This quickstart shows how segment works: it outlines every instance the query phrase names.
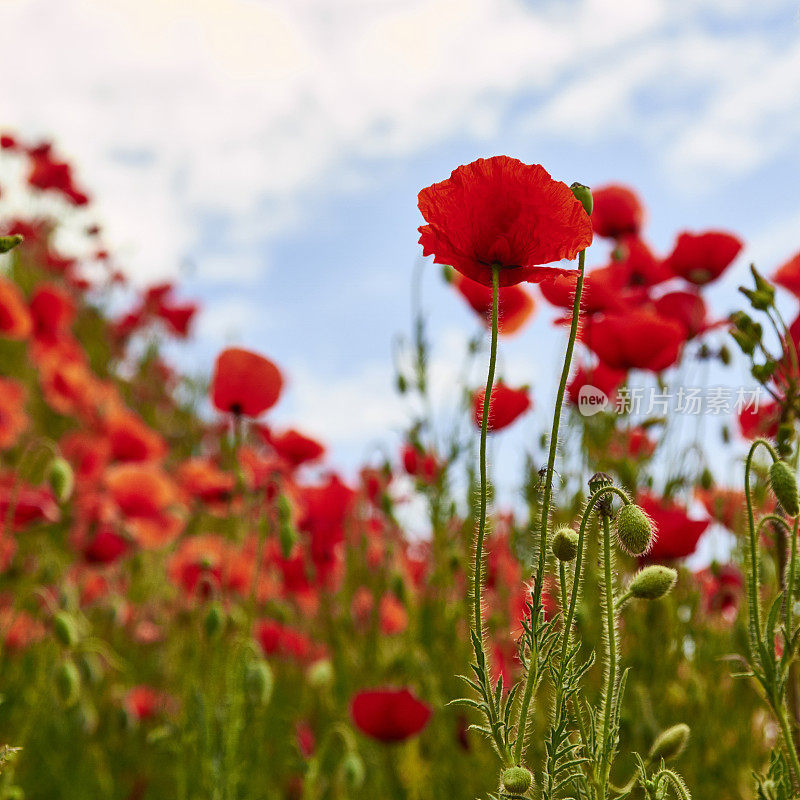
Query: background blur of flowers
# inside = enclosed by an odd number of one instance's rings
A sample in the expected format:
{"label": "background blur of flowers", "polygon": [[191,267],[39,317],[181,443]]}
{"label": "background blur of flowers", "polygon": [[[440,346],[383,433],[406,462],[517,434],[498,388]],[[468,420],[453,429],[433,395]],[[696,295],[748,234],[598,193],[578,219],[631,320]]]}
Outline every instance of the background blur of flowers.
{"label": "background blur of flowers", "polygon": [[[290,385],[274,419],[291,421],[330,444],[333,462],[353,469],[371,443],[402,427],[408,409],[392,391],[391,338],[409,325],[409,277],[416,258],[417,190],[477,156],[505,152],[546,165],[557,179],[596,185],[618,180],[636,187],[648,201],[648,238],[662,255],[670,251],[675,230],[721,228],[738,232],[747,248],[714,292],[717,314],[728,314],[750,259],[769,272],[797,248],[800,197],[786,181],[800,167],[800,47],[797,6],[792,0],[760,2],[685,0],[285,0],[5,0],[0,6],[0,25],[3,31],[0,122],[30,139],[53,137],[97,198],[107,240],[134,282],[145,283],[182,274],[181,289],[202,305],[193,342],[174,356],[188,371],[204,372],[222,342],[264,349],[291,373]],[[437,394],[445,393],[474,324],[471,312],[429,267],[425,274],[423,306],[429,309]],[[542,302],[532,324],[504,348],[505,374],[512,385],[531,384],[540,408],[552,395],[559,348],[538,346],[544,336],[555,344],[563,334],[550,325],[553,314]],[[519,423],[519,436],[503,445],[510,475],[498,477],[507,492],[516,484],[514,465],[545,421],[534,413]],[[590,255],[591,266],[605,262],[601,244]]]}

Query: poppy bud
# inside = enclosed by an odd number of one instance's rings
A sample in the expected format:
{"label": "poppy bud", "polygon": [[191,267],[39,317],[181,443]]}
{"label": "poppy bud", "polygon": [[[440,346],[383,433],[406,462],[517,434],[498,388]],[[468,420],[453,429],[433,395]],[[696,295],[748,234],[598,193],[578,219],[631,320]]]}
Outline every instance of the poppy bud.
{"label": "poppy bud", "polygon": [[516,766],[506,769],[502,774],[502,781],[504,789],[513,794],[523,794],[530,788],[532,781],[532,774],[528,769],[520,766]]}
{"label": "poppy bud", "polygon": [[633,578],[628,588],[631,595],[637,599],[656,600],[666,595],[673,587],[677,579],[677,570],[661,565],[650,565],[639,571]]}
{"label": "poppy bud", "polygon": [[573,194],[582,204],[587,214],[591,216],[593,209],[593,198],[590,188],[578,182],[574,182],[570,187]]}
{"label": "poppy bud", "polygon": [[74,486],[74,474],[71,465],[63,457],[57,456],[50,463],[47,470],[47,480],[57,500],[61,503],[68,501],[72,494]]}
{"label": "poppy bud", "polygon": [[269,665],[266,661],[260,659],[251,661],[246,667],[245,676],[245,686],[249,699],[256,705],[265,706],[269,701],[272,694],[274,680],[272,671]]}
{"label": "poppy bud", "polygon": [[0,236],[0,254],[6,253],[18,246],[23,240],[23,236],[17,234],[13,235],[5,236]]}
{"label": "poppy bud", "polygon": [[791,454],[792,446],[795,435],[794,428],[791,423],[781,423],[776,434],[776,448],[781,457],[787,457]]}
{"label": "poppy bud", "polygon": [[711,489],[714,484],[714,480],[713,475],[710,470],[706,466],[703,470],[700,476],[700,486],[705,490]]}
{"label": "poppy bud", "polygon": [[794,517],[800,513],[800,505],[798,499],[798,489],[796,477],[784,461],[775,461],[770,468],[770,485],[776,498],[789,516]]}
{"label": "poppy bud", "polygon": [[450,284],[453,282],[455,271],[452,267],[448,265],[444,265],[442,268],[442,274],[444,279],[446,283]]}
{"label": "poppy bud", "polygon": [[365,769],[363,761],[357,753],[349,751],[342,762],[341,767],[345,782],[349,788],[356,790],[363,785],[365,777]]}
{"label": "poppy bud", "polygon": [[62,704],[66,707],[71,707],[76,703],[79,697],[80,693],[81,680],[79,671],[72,661],[66,661],[61,663],[57,669],[55,676],[55,685],[58,696]]}
{"label": "poppy bud", "polygon": [[616,523],[616,529],[618,542],[623,551],[633,556],[641,556],[649,550],[654,537],[651,520],[645,511],[639,506],[631,503],[623,506],[618,513]]}
{"label": "poppy bud", "polygon": [[[597,472],[588,480],[588,485],[591,495],[597,493],[600,489],[613,484],[613,479],[607,473],[601,472]],[[610,516],[611,512],[611,496],[607,494],[598,501],[598,507],[604,516]]]}
{"label": "poppy bud", "polygon": [[225,620],[224,611],[219,603],[216,602],[212,604],[207,613],[204,622],[204,626],[207,637],[213,639],[219,634],[223,627]]}
{"label": "poppy bud", "polygon": [[756,290],[770,297],[770,306],[775,296],[775,287],[757,271],[754,264],[750,264],[751,273],[754,279]]}
{"label": "poppy bud", "polygon": [[731,362],[731,355],[730,351],[727,346],[723,345],[720,349],[718,355],[720,360],[723,365],[728,366]]}
{"label": "poppy bud", "polygon": [[562,527],[557,530],[553,537],[552,544],[552,552],[560,561],[567,562],[574,560],[577,556],[579,539],[578,533],[568,527]]}
{"label": "poppy bud", "polygon": [[62,644],[67,647],[72,647],[78,642],[78,635],[73,617],[64,611],[58,611],[53,619],[53,624],[55,635]]}
{"label": "poppy bud", "polygon": [[652,745],[649,754],[649,760],[654,763],[659,763],[661,759],[670,760],[678,757],[684,750],[687,744],[690,733],[690,727],[684,723],[680,723],[663,731],[657,736]]}
{"label": "poppy bud", "polygon": [[750,302],[751,307],[757,310],[765,311],[770,308],[774,299],[774,290],[772,294],[762,291],[748,289],[740,285],[739,292],[746,296]]}
{"label": "poppy bud", "polygon": [[331,663],[328,659],[320,659],[313,664],[308,671],[307,676],[308,684],[314,688],[325,688],[330,686],[333,682],[335,676],[333,667]]}

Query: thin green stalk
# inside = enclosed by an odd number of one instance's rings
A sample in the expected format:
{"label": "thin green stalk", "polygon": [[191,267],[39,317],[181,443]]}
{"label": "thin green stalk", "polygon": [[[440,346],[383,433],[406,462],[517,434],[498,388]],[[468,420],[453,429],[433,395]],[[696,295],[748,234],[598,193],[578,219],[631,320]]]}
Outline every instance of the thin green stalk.
{"label": "thin green stalk", "polygon": [[[537,573],[535,577],[532,605],[535,613],[540,608],[547,546],[547,532],[552,489],[552,485],[562,405],[577,333],[585,269],[585,249],[579,253],[578,276],[573,307],[572,322],[557,396],[551,433],[548,463],[542,509],[540,541]],[[520,706],[514,764],[521,764],[524,748],[524,743],[528,712],[534,691],[535,677],[537,670],[529,667]],[[531,653],[529,664],[533,665],[539,653]],[[577,561],[574,582],[579,579]],[[535,628],[538,624],[538,620],[531,619]]]}
{"label": "thin green stalk", "polygon": [[780,725],[785,747],[791,763],[794,777],[793,785],[797,786],[800,779],[800,764],[794,742],[785,707],[782,703],[775,711]]}
{"label": "thin green stalk", "polygon": [[601,792],[605,796],[610,771],[609,742],[612,708],[615,704],[617,656],[616,625],[613,591],[612,556],[610,523],[607,515],[602,513],[603,541],[604,581],[604,609],[606,617],[607,638],[606,645],[606,680],[604,689],[603,706],[604,712],[602,745],[603,749],[601,762],[603,766],[602,783]]}
{"label": "thin green stalk", "polygon": [[487,508],[487,491],[488,487],[486,458],[488,419],[496,365],[499,306],[499,268],[496,264],[492,269],[492,323],[489,367],[483,405],[480,441],[480,510],[478,531],[476,541],[473,592],[473,607],[474,626],[478,639],[482,642],[483,636],[482,603],[483,571],[483,548],[486,530]]}
{"label": "thin green stalk", "polygon": [[533,604],[534,609],[539,607],[542,593],[547,545],[547,538],[555,461],[558,443],[558,437],[563,399],[571,365],[571,361],[577,334],[585,270],[585,249],[579,255],[578,275],[573,306],[571,326],[555,406],[550,438],[548,461],[540,524],[541,525],[537,573],[535,577]]}
{"label": "thin green stalk", "polygon": [[[480,507],[478,531],[476,536],[473,593],[473,620],[476,639],[482,651],[484,650],[482,609],[483,577],[483,550],[487,524],[488,485],[486,449],[489,412],[496,365],[499,311],[499,264],[492,265],[492,315],[490,356],[486,387],[484,398],[480,442]],[[497,720],[497,711],[494,696],[490,686],[487,695],[488,699],[490,727],[494,730],[494,725]],[[504,763],[511,757],[501,739],[495,734],[494,738]]]}
{"label": "thin green stalk", "polygon": [[760,604],[758,588],[759,560],[759,551],[756,533],[750,486],[750,473],[754,454],[759,445],[766,447],[774,460],[778,460],[777,453],[769,442],[762,438],[755,440],[749,449],[745,464],[745,495],[748,517],[750,569],[749,574],[749,589],[748,593],[750,598],[749,606],[750,624],[759,640],[761,636],[760,609]]}

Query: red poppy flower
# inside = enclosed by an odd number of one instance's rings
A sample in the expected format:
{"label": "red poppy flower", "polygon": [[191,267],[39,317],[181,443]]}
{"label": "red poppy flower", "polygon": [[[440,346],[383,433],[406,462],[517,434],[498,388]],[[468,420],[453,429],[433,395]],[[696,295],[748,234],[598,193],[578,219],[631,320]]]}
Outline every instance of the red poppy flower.
{"label": "red poppy flower", "polygon": [[780,422],[781,408],[777,400],[764,403],[757,404],[750,404],[742,408],[738,415],[739,428],[743,436],[747,439],[754,439],[762,437],[772,439],[777,435]]}
{"label": "red poppy flower", "polygon": [[32,320],[24,298],[16,284],[0,276],[0,335],[12,339],[25,339],[30,335],[32,327]]}
{"label": "red poppy flower", "polygon": [[714,520],[735,533],[741,529],[745,515],[745,496],[743,490],[717,487],[707,489],[695,489],[695,495],[703,504],[707,512]]}
{"label": "red poppy flower", "polygon": [[585,386],[590,386],[600,390],[610,399],[615,394],[617,389],[624,381],[627,375],[627,371],[611,368],[602,361],[593,367],[579,366],[567,387],[568,397],[571,403],[577,406],[579,402],[581,389]]}
{"label": "red poppy flower", "polygon": [[701,234],[681,233],[670,256],[665,261],[666,267],[673,273],[696,285],[704,285],[718,278],[736,258],[744,245],[735,235],[722,232],[710,231]]}
{"label": "red poppy flower", "polygon": [[[530,409],[531,402],[527,387],[513,389],[505,385],[502,381],[498,381],[492,388],[489,410],[487,430],[492,431],[502,430],[511,424],[520,416]],[[475,392],[472,397],[473,421],[477,427],[481,428],[484,406],[485,388]]]}
{"label": "red poppy flower", "polygon": [[403,741],[421,732],[427,724],[431,715],[431,708],[421,701],[407,688],[401,689],[388,688],[359,692],[353,699],[351,705],[351,716],[355,725],[362,733],[381,742],[390,743]]}
{"label": "red poppy flower", "polygon": [[772,277],[774,282],[783,287],[800,298],[800,251],[795,256],[776,270]]}
{"label": "red poppy flower", "polygon": [[692,339],[711,329],[715,324],[708,322],[706,306],[702,297],[695,292],[678,291],[668,293],[655,300],[654,304],[656,312],[664,318],[673,319],[680,323],[684,328],[687,341]]}
{"label": "red poppy flower", "polygon": [[126,555],[131,547],[131,543],[107,526],[98,532],[90,542],[84,547],[83,554],[87,562],[93,564],[108,564],[113,563]]}
{"label": "red poppy flower", "polygon": [[72,299],[62,288],[49,284],[42,284],[36,290],[31,298],[30,309],[32,316],[34,337],[42,343],[52,345],[68,333],[75,314],[75,305]]}
{"label": "red poppy flower", "polygon": [[140,685],[131,688],[126,695],[124,704],[129,713],[135,718],[139,720],[146,720],[151,718],[164,709],[166,702],[166,697],[152,688],[145,685]]}
{"label": "red poppy flower", "polygon": [[265,428],[262,432],[265,439],[273,448],[281,459],[287,462],[293,467],[297,467],[302,464],[319,460],[325,454],[325,447],[315,440],[305,436],[294,429],[290,429],[280,434],[275,434]]}
{"label": "red poppy flower", "polygon": [[591,222],[582,205],[566,184],[553,180],[541,165],[527,165],[506,155],[480,160],[453,170],[450,178],[423,189],[419,194],[419,208],[428,225],[419,227],[424,256],[433,255],[436,263],[451,265],[467,277],[488,286],[492,285],[492,265],[499,264],[499,285],[506,286],[525,281],[537,282],[551,274],[566,273],[565,269],[540,266],[564,259],[572,259],[592,242]]}
{"label": "red poppy flower", "polygon": [[167,447],[162,437],[145,424],[143,420],[134,413],[126,409],[114,405],[105,420],[105,430],[110,446],[112,459],[120,461],[137,462],[159,459],[166,453]]}
{"label": "red poppy flower", "polygon": [[[531,316],[535,307],[534,301],[530,294],[519,285],[500,288],[498,298],[498,333],[505,335],[511,335],[519,331]],[[481,318],[486,327],[491,327],[492,304],[492,293],[491,289],[456,272],[452,282],[456,289]]]}
{"label": "red poppy flower", "polygon": [[744,583],[742,573],[736,565],[732,564],[725,565],[713,565],[695,573],[695,577],[700,587],[703,599],[703,606],[706,614],[717,614],[730,623],[735,619],[742,595]]}
{"label": "red poppy flower", "polygon": [[624,313],[611,314],[586,319],[581,334],[581,341],[609,367],[620,370],[640,369],[659,372],[674,364],[678,360],[685,337],[683,326],[674,320],[664,318],[654,312],[639,309]]}
{"label": "red poppy flower", "polygon": [[73,205],[80,206],[88,204],[88,196],[76,188],[73,182],[71,166],[67,163],[58,161],[53,158],[51,144],[43,144],[30,150],[31,168],[28,178],[29,185],[42,191],[51,190],[61,192]]}
{"label": "red poppy flower", "polygon": [[645,242],[637,236],[632,235],[622,237],[618,242],[613,254],[615,266],[626,274],[628,287],[652,287],[673,278],[673,274],[666,266],[664,261],[656,256]]}
{"label": "red poppy flower", "polygon": [[0,449],[12,447],[28,426],[29,420],[24,408],[27,394],[25,387],[13,379],[4,378],[0,377]]}
{"label": "red poppy flower", "polygon": [[262,356],[242,348],[228,348],[220,353],[216,361],[211,387],[211,395],[213,403],[218,410],[238,415],[243,414],[250,417],[256,417],[276,404],[282,388],[283,379],[276,365]]}
{"label": "red poppy flower", "polygon": [[431,484],[436,482],[440,470],[440,466],[436,457],[433,453],[425,453],[409,442],[403,447],[401,455],[403,466],[407,474],[425,483]]}
{"label": "red poppy flower", "polygon": [[700,538],[710,524],[710,519],[693,519],[689,517],[684,506],[675,501],[660,498],[648,493],[639,496],[639,504],[652,520],[656,531],[654,543],[647,555],[648,561],[660,561],[684,558],[694,553]]}
{"label": "red poppy flower", "polygon": [[[627,275],[614,264],[609,266],[594,270],[586,276],[581,299],[581,310],[584,315],[624,310],[627,306],[624,290],[627,284]],[[576,286],[576,275],[558,275],[551,280],[541,281],[540,288],[545,299],[553,305],[560,308],[569,309],[573,308]]]}
{"label": "red poppy flower", "polygon": [[644,221],[644,209],[636,193],[631,189],[621,185],[612,184],[593,190],[593,207],[591,220],[594,231],[599,236],[609,238],[618,238],[624,235],[638,235]]}
{"label": "red poppy flower", "polygon": [[617,432],[609,443],[608,454],[615,459],[633,459],[648,458],[654,454],[657,445],[655,441],[651,439],[646,430],[640,426],[636,426],[628,430]]}
{"label": "red poppy flower", "polygon": [[323,650],[304,634],[274,620],[264,619],[257,623],[255,629],[255,637],[261,646],[264,653],[269,656],[273,656],[305,663],[309,663],[319,657]]}
{"label": "red poppy flower", "polygon": [[186,494],[191,498],[196,498],[207,504],[227,504],[231,497],[235,486],[235,480],[233,475],[223,471],[210,459],[198,457],[189,459],[181,464],[177,472],[177,481]]}

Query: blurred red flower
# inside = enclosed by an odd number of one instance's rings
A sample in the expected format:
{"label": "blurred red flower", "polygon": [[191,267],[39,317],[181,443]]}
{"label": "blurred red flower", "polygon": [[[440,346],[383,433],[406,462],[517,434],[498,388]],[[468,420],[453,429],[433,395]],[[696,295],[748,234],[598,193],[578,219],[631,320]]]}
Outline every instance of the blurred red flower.
{"label": "blurred red flower", "polygon": [[658,561],[679,559],[684,558],[694,553],[700,538],[710,524],[710,519],[695,519],[688,517],[686,507],[676,501],[658,497],[650,493],[644,493],[639,496],[638,503],[653,521],[656,533],[654,542],[646,557],[648,561]]}
{"label": "blurred red flower", "polygon": [[736,616],[743,591],[744,580],[741,572],[735,564],[715,565],[710,566],[695,573],[695,577],[700,587],[702,594],[704,611],[708,614],[718,614],[727,622],[733,622]]}
{"label": "blurred red flower", "polygon": [[388,688],[358,692],[353,699],[351,705],[351,715],[354,723],[361,732],[372,738],[385,743],[391,743],[403,741],[419,733],[427,724],[431,715],[431,708],[421,701],[408,689]]}
{"label": "blurred red flower", "polygon": [[592,190],[593,208],[591,217],[592,227],[597,235],[608,238],[618,238],[624,235],[638,235],[644,221],[644,209],[636,193],[628,187],[616,184],[611,184]]}
{"label": "blurred red flower", "polygon": [[585,320],[580,339],[608,367],[619,370],[639,369],[659,372],[677,363],[685,337],[683,326],[674,320],[664,318],[653,312],[641,308],[625,313],[608,314],[601,317],[591,317]]}
{"label": "blurred red flower", "polygon": [[781,406],[777,401],[769,401],[765,403],[757,404],[753,403],[743,407],[738,415],[738,422],[741,433],[746,439],[755,439],[761,437],[771,439],[776,436],[780,422]]}
{"label": "blurred red flower", "polygon": [[[532,315],[535,307],[534,300],[528,292],[519,285],[500,288],[498,299],[498,332],[503,335],[511,335],[519,331]],[[491,289],[456,272],[451,280],[456,289],[479,316],[486,327],[491,327],[492,301],[492,293]]]}
{"label": "blurred red flower", "polygon": [[12,339],[25,339],[30,335],[32,328],[32,320],[25,299],[16,284],[0,276],[0,335]]}
{"label": "blurred red flower", "polygon": [[260,432],[267,443],[271,445],[279,457],[293,467],[297,467],[303,464],[319,460],[325,453],[325,447],[317,441],[306,436],[291,428],[277,435],[267,428],[261,428]]}
{"label": "blurred red flower", "polygon": [[436,482],[440,469],[439,463],[435,455],[429,452],[424,452],[419,449],[412,443],[408,443],[402,448],[401,456],[404,468],[407,474],[425,483],[432,484]]}
{"label": "blurred red flower", "polygon": [[21,434],[25,431],[29,424],[29,420],[24,408],[27,396],[27,392],[24,386],[13,379],[0,377],[0,449],[10,448],[15,444]]}
{"label": "blurred red flower", "polygon": [[[502,381],[498,381],[492,389],[490,397],[487,431],[499,431],[509,426],[520,416],[531,408],[531,401],[528,387],[513,389],[505,385]],[[482,420],[484,408],[485,388],[475,392],[472,397],[473,422],[479,429],[482,425]]]}
{"label": "blurred red flower", "polygon": [[568,272],[562,268],[540,266],[564,259],[572,259],[592,242],[591,222],[583,207],[566,184],[553,180],[542,166],[525,164],[508,156],[495,156],[458,167],[449,178],[419,191],[418,207],[428,224],[419,228],[423,255],[434,255],[434,263],[449,264],[467,277],[487,286],[492,285],[492,265],[499,264],[499,285],[508,286],[524,281],[537,282],[550,275]]}
{"label": "blurred red flower", "polygon": [[665,262],[665,266],[674,274],[696,285],[704,285],[718,278],[737,257],[743,246],[739,238],[729,233],[713,231],[697,234],[685,232],[680,234],[672,252]]}
{"label": "blurred red flower", "polygon": [[654,301],[655,311],[664,318],[676,320],[684,327],[686,341],[695,338],[715,326],[708,321],[706,306],[702,297],[695,292],[675,291],[663,295]]}
{"label": "blurred red flower", "polygon": [[568,397],[572,405],[578,405],[581,389],[586,386],[598,389],[611,399],[620,385],[626,380],[627,371],[615,369],[600,361],[595,367],[588,367],[579,365],[567,387]]}
{"label": "blurred red flower", "polygon": [[274,406],[278,399],[283,385],[283,379],[279,370],[273,363],[264,357],[242,348],[228,348],[220,353],[216,361],[211,384],[211,396],[214,406],[220,411],[255,417]]}
{"label": "blurred red flower", "polygon": [[773,281],[799,297],[800,297],[800,251],[796,255],[776,270],[772,277]]}

